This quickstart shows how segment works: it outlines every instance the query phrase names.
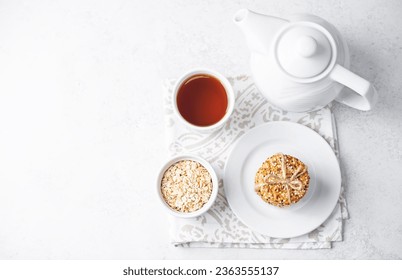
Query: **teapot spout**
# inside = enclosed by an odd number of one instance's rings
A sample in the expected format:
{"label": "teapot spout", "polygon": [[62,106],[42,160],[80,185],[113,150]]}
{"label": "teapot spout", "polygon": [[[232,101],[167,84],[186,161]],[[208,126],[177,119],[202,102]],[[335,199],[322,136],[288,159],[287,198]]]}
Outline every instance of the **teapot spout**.
{"label": "teapot spout", "polygon": [[273,41],[275,35],[285,24],[289,23],[289,21],[275,17],[262,14],[256,13],[247,9],[241,9],[234,15],[233,20],[239,27],[242,31],[246,38],[247,44],[249,48],[252,52],[258,52],[262,54],[266,54],[269,52],[270,46]]}

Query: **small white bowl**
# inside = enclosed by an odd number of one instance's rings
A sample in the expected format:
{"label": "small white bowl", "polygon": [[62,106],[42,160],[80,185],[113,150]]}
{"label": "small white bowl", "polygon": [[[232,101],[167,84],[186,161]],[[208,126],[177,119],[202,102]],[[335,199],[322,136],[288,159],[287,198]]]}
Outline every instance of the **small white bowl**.
{"label": "small white bowl", "polygon": [[[203,133],[209,133],[219,129],[224,126],[224,125],[230,117],[234,109],[235,101],[235,97],[233,89],[228,79],[218,72],[210,69],[204,68],[194,69],[189,71],[180,77],[176,82],[173,89],[173,99],[172,97],[173,105],[173,109],[175,114],[180,121],[192,130],[197,131]],[[183,83],[191,77],[199,74],[204,74],[209,75],[218,79],[224,88],[227,96],[228,103],[225,115],[217,122],[211,125],[207,126],[201,126],[195,125],[189,122],[183,117],[179,111],[177,104],[177,95],[179,90]]]}
{"label": "small white bowl", "polygon": [[[157,193],[163,207],[169,213],[177,217],[184,218],[193,218],[201,215],[208,211],[215,201],[218,193],[218,179],[216,173],[211,165],[207,161],[200,157],[192,155],[181,155],[173,158],[166,162],[162,167],[159,172],[156,183]],[[211,176],[212,182],[212,191],[208,202],[204,204],[201,208],[193,212],[185,213],[177,211],[171,208],[166,202],[163,197],[161,190],[161,182],[164,174],[167,169],[172,165],[177,162],[181,161],[184,160],[190,160],[198,162],[207,169]]]}

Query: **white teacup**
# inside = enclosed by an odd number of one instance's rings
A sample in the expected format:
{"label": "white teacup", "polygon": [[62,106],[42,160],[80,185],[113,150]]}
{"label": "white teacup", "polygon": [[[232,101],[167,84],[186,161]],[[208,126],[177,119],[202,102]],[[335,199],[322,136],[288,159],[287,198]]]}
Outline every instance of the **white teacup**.
{"label": "white teacup", "polygon": [[[173,90],[173,108],[176,115],[179,120],[188,127],[194,130],[199,132],[208,133],[223,127],[231,115],[233,111],[235,102],[235,98],[232,86],[226,77],[217,72],[213,70],[203,68],[201,69],[194,69],[188,72],[183,75],[177,80]],[[178,99],[177,99],[179,91],[183,85],[190,80],[192,76],[196,77],[202,75],[211,76],[219,81],[223,87],[226,93],[227,101],[226,111],[222,117],[217,121],[209,125],[199,125],[192,123],[183,116],[180,111],[178,104]]]}

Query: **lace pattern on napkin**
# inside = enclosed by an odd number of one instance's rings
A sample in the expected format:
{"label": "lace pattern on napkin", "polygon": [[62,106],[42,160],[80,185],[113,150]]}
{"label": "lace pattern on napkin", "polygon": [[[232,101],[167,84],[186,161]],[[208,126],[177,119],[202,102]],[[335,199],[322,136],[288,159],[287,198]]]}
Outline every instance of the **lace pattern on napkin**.
{"label": "lace pattern on napkin", "polygon": [[192,247],[221,247],[244,248],[271,248],[294,249],[310,249],[331,248],[331,241],[342,241],[342,233],[343,219],[348,218],[347,210],[343,187],[339,201],[331,216],[320,226],[310,233],[294,238],[281,239],[268,237],[252,231],[236,217],[229,207],[224,194],[222,178],[225,162],[233,145],[238,138],[251,129],[261,124],[272,121],[292,121],[308,126],[320,134],[331,146],[338,156],[337,141],[332,113],[329,106],[315,112],[303,113],[290,113],[277,108],[267,102],[257,89],[251,78],[246,75],[232,78],[228,78],[234,89],[236,98],[235,109],[230,119],[222,129],[211,134],[204,134],[189,130],[178,121],[173,113],[172,106],[172,89],[174,85],[174,80],[166,80],[164,85],[165,91],[164,103],[165,123],[169,152],[172,156],[183,153],[190,153],[199,155],[209,161],[216,171],[219,178],[219,192],[215,205],[204,215],[194,219],[187,219],[171,218],[171,241],[175,246]]}

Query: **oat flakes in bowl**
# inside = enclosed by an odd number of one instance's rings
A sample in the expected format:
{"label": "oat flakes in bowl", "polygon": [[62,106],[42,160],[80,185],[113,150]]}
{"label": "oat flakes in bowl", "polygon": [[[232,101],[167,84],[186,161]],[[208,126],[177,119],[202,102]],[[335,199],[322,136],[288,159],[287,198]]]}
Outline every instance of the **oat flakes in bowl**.
{"label": "oat flakes in bowl", "polygon": [[157,185],[158,194],[165,208],[172,214],[179,217],[189,218],[198,216],[206,212],[212,205],[216,198],[218,190],[218,180],[215,172],[210,164],[202,158],[191,155],[182,155],[174,158],[168,161],[162,168],[158,176]]}

